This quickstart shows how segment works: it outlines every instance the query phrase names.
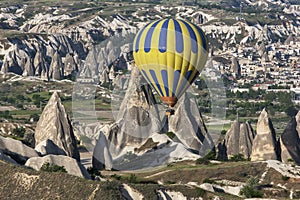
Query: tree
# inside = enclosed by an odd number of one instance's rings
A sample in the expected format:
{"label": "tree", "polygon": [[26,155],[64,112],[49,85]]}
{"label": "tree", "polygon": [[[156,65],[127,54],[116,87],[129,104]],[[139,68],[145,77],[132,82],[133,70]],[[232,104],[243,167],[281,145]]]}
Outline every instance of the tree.
{"label": "tree", "polygon": [[259,180],[255,177],[250,177],[247,181],[245,186],[240,190],[240,195],[244,195],[247,198],[259,198],[263,196],[262,191],[258,190],[259,182]]}

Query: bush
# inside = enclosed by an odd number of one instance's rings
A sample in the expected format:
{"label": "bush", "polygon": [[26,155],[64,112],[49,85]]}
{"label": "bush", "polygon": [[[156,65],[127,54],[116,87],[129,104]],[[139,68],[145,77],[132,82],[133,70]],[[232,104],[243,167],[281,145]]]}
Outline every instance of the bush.
{"label": "bush", "polygon": [[25,134],[26,131],[25,128],[21,127],[22,128],[17,128],[13,129],[12,133],[14,133],[12,134],[18,137],[23,138]]}
{"label": "bush", "polygon": [[202,164],[206,165],[210,164],[210,161],[208,160],[214,160],[216,156],[216,154],[215,149],[213,149],[203,157],[196,160],[196,164]]}
{"label": "bush", "polygon": [[216,181],[214,180],[208,179],[210,178],[205,178],[203,181],[203,183],[216,184]]}
{"label": "bush", "polygon": [[40,170],[40,171],[53,172],[60,172],[67,173],[67,172],[64,166],[60,166],[53,164],[51,164],[47,162],[43,164]]}
{"label": "bush", "polygon": [[259,180],[258,179],[254,177],[250,177],[247,181],[246,185],[240,190],[240,195],[244,195],[247,198],[261,198],[263,195],[262,191],[258,190],[258,184]]}
{"label": "bush", "polygon": [[229,161],[236,162],[242,161],[246,161],[246,160],[242,154],[235,154],[237,155],[232,155],[234,156],[230,157]]}
{"label": "bush", "polygon": [[202,164],[206,165],[210,164],[210,161],[205,157],[201,158],[200,158],[196,160],[196,164]]}
{"label": "bush", "polygon": [[136,183],[137,181],[137,176],[135,174],[131,174],[128,179],[129,183]]}
{"label": "bush", "polygon": [[92,179],[93,180],[94,180],[96,176],[101,176],[101,173],[99,172],[100,171],[92,167],[88,167],[87,170],[90,175]]}
{"label": "bush", "polygon": [[166,135],[171,139],[173,139],[177,136],[172,132],[167,132]]}
{"label": "bush", "polygon": [[37,122],[39,119],[39,115],[36,113],[30,115],[30,120],[32,118],[34,122]]}
{"label": "bush", "polygon": [[282,176],[282,180],[285,181],[286,181],[290,179],[290,177],[283,175]]}

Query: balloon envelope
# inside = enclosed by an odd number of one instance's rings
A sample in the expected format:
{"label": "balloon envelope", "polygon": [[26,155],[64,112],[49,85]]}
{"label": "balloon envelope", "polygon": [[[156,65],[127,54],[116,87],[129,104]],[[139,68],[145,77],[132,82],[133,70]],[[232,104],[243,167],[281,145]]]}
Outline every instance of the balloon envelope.
{"label": "balloon envelope", "polygon": [[170,19],[161,19],[148,24],[139,31],[135,38],[133,48],[133,54],[135,62],[146,80],[156,91],[160,95],[161,99],[172,107],[175,105],[178,99],[185,91],[198,75],[205,65],[208,55],[208,42],[206,37],[202,30],[197,26],[191,23],[182,20]]}

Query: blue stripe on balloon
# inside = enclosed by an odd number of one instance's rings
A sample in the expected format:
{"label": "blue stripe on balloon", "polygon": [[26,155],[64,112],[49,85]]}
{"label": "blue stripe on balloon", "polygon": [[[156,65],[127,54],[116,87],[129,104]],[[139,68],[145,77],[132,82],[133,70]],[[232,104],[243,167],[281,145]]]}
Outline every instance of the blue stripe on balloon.
{"label": "blue stripe on balloon", "polygon": [[142,72],[144,76],[145,77],[147,82],[150,83],[151,83],[151,82],[147,74],[143,69]]}
{"label": "blue stripe on balloon", "polygon": [[154,70],[149,70],[150,73],[159,91],[157,91],[161,93],[159,94],[162,96],[164,96],[164,95],[160,86],[159,82],[157,78]]}
{"label": "blue stripe on balloon", "polygon": [[145,26],[144,26],[140,32],[139,33],[136,40],[135,48],[135,52],[138,52],[139,50],[139,45],[141,36],[145,29],[149,24]]}
{"label": "blue stripe on balloon", "polygon": [[188,30],[190,35],[192,47],[192,51],[193,53],[197,53],[198,51],[198,47],[196,34],[195,33],[191,26],[186,22],[182,20],[180,21],[183,23],[184,23]]}
{"label": "blue stripe on balloon", "polygon": [[189,79],[193,72],[193,70],[190,70],[186,72],[185,77],[182,82],[180,86],[179,93],[178,91],[179,97],[183,94],[180,94],[185,91],[182,91],[186,85],[187,84],[189,83]]}
{"label": "blue stripe on balloon", "polygon": [[173,19],[175,28],[176,42],[176,50],[178,53],[182,53],[183,51],[184,46],[183,43],[183,37],[182,30],[179,23],[178,22],[178,21]]}
{"label": "blue stripe on balloon", "polygon": [[150,52],[151,48],[151,44],[153,32],[155,28],[157,25],[161,20],[156,21],[153,25],[152,23],[152,25],[149,29],[146,36],[144,46],[144,50],[146,53]]}
{"label": "blue stripe on balloon", "polygon": [[165,91],[166,91],[166,96],[169,96],[168,79],[168,75],[167,70],[161,70],[161,74],[163,79]]}
{"label": "blue stripe on balloon", "polygon": [[206,38],[203,32],[198,26],[194,25],[197,29],[200,35],[202,40],[202,44],[205,51],[207,51],[207,47]]}
{"label": "blue stripe on balloon", "polygon": [[176,70],[174,73],[173,86],[172,93],[172,97],[174,97],[176,93],[176,91],[178,84],[180,76],[181,71],[180,70]]}
{"label": "blue stripe on balloon", "polygon": [[151,86],[154,90],[156,90],[149,78],[147,74],[143,69],[142,71],[143,75],[146,80]]}
{"label": "blue stripe on balloon", "polygon": [[163,24],[160,32],[159,43],[159,51],[162,53],[166,52],[167,48],[167,37],[168,29],[169,19],[165,20]]}

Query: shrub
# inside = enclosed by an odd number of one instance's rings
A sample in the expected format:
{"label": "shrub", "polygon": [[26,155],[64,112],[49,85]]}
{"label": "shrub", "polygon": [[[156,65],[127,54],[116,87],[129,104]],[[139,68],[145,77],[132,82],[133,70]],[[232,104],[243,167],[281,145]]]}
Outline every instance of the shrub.
{"label": "shrub", "polygon": [[290,177],[283,175],[282,176],[282,180],[285,181],[286,181],[290,179]]}
{"label": "shrub", "polygon": [[205,157],[201,158],[200,158],[196,160],[196,164],[202,164],[206,165],[210,164],[210,161]]}
{"label": "shrub", "polygon": [[67,172],[64,166],[60,166],[53,164],[51,164],[47,162],[43,164],[40,170],[40,171],[53,172],[60,172],[67,173]]}
{"label": "shrub", "polygon": [[92,167],[88,167],[87,170],[89,174],[90,174],[92,179],[94,180],[96,176],[101,176],[101,173],[99,172],[100,171]]}
{"label": "shrub", "polygon": [[37,122],[39,119],[39,115],[36,113],[33,114],[32,115],[31,113],[30,118],[32,118],[34,122]]}
{"label": "shrub", "polygon": [[167,132],[166,135],[171,139],[173,139],[177,136],[172,132]]}
{"label": "shrub", "polygon": [[229,161],[236,162],[242,161],[246,161],[246,160],[242,154],[235,154],[237,155],[232,155],[234,156],[230,157]]}
{"label": "shrub", "polygon": [[111,177],[117,179],[115,180],[120,180],[121,178],[121,176],[116,174],[112,174],[114,175],[111,175]]}
{"label": "shrub", "polygon": [[12,133],[14,133],[12,134],[18,137],[23,138],[25,134],[26,131],[25,128],[21,127],[22,128],[17,128],[13,129]]}
{"label": "shrub", "polygon": [[137,176],[135,174],[131,174],[128,179],[129,183],[136,183],[137,181]]}
{"label": "shrub", "polygon": [[216,184],[216,181],[214,180],[208,179],[210,178],[206,178],[203,180],[203,184],[204,183]]}
{"label": "shrub", "polygon": [[258,179],[254,177],[250,177],[247,181],[246,185],[240,190],[240,195],[243,195],[248,198],[261,198],[263,195],[262,191],[258,190],[258,184],[259,180]]}

